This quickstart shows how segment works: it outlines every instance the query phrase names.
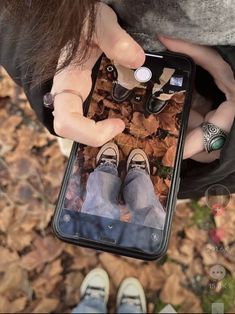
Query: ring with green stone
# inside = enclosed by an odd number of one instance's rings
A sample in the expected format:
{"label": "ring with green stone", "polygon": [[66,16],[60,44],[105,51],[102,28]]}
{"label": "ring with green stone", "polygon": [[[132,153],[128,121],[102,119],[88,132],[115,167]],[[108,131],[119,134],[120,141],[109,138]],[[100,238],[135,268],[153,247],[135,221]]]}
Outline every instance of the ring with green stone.
{"label": "ring with green stone", "polygon": [[204,146],[207,153],[209,153],[213,151],[221,149],[224,145],[227,137],[227,133],[212,123],[207,122],[203,122],[201,125],[203,132],[203,136]]}

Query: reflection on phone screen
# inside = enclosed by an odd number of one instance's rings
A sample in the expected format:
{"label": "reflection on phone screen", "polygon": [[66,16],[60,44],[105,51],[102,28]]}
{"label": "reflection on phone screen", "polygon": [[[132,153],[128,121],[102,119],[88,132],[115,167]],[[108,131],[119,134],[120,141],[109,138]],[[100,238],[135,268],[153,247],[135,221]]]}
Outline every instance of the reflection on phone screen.
{"label": "reflection on phone screen", "polygon": [[[88,117],[97,121],[109,118],[119,118],[123,120],[126,126],[125,130],[110,142],[99,148],[81,146],[78,151],[66,192],[63,208],[67,212],[81,214],[72,219],[80,220],[80,224],[72,227],[73,233],[77,227],[79,235],[95,240],[108,241],[113,239],[115,245],[130,247],[149,252],[153,251],[162,239],[164,226],[167,213],[167,203],[172,177],[181,123],[181,117],[184,105],[188,78],[187,73],[180,69],[174,68],[163,58],[146,57],[145,67],[151,74],[145,83],[139,78],[134,69],[127,69],[103,56],[88,112]],[[63,221],[63,227],[67,226],[68,222]]]}

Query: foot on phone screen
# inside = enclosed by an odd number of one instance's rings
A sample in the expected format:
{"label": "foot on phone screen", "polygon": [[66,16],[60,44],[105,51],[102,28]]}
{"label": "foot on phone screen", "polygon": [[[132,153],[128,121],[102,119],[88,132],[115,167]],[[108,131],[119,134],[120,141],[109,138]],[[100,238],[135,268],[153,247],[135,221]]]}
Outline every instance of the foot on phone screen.
{"label": "foot on phone screen", "polygon": [[132,150],[128,158],[127,163],[127,171],[131,170],[132,169],[140,169],[145,170],[150,176],[150,167],[149,163],[148,158],[144,151],[140,149],[135,149],[133,150]]}
{"label": "foot on phone screen", "polygon": [[97,167],[103,165],[110,165],[115,167],[116,168],[118,167],[119,161],[119,152],[118,147],[115,143],[111,142],[107,143],[103,146],[101,148],[97,155],[96,159],[96,163]]}

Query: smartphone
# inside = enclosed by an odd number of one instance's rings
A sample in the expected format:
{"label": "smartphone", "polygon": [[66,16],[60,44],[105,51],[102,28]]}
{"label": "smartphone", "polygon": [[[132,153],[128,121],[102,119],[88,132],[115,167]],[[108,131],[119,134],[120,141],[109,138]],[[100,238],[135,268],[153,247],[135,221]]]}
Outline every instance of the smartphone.
{"label": "smartphone", "polygon": [[53,219],[53,228],[56,235],[62,240],[73,244],[146,260],[153,260],[162,257],[166,252],[169,239],[171,226],[180,180],[180,169],[190,107],[194,77],[194,63],[188,56],[167,52],[156,53],[146,53],[146,61],[139,69],[127,69],[102,55],[93,70],[93,88],[84,105],[84,113],[91,119],[98,121],[109,118],[119,118],[123,120],[126,126],[124,131],[102,147],[96,148],[74,143],[71,151]]}

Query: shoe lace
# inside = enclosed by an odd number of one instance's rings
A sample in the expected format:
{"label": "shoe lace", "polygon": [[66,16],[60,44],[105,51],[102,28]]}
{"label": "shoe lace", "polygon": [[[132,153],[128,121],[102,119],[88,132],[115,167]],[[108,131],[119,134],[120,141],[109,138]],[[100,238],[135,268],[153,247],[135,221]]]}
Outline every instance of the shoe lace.
{"label": "shoe lace", "polygon": [[142,309],[140,297],[138,296],[123,295],[121,300],[121,304],[126,304],[134,306],[139,308]]}
{"label": "shoe lace", "polygon": [[86,289],[84,296],[84,299],[91,298],[95,298],[104,299],[105,295],[105,291],[104,288],[92,286],[88,286]]}
{"label": "shoe lace", "polygon": [[115,166],[116,166],[116,157],[114,156],[103,155],[100,160],[99,165],[104,165],[108,164],[107,165],[109,164]]}
{"label": "shoe lace", "polygon": [[135,168],[145,170],[146,168],[146,162],[144,161],[134,161],[136,162],[132,162],[130,165],[131,170],[132,169]]}

